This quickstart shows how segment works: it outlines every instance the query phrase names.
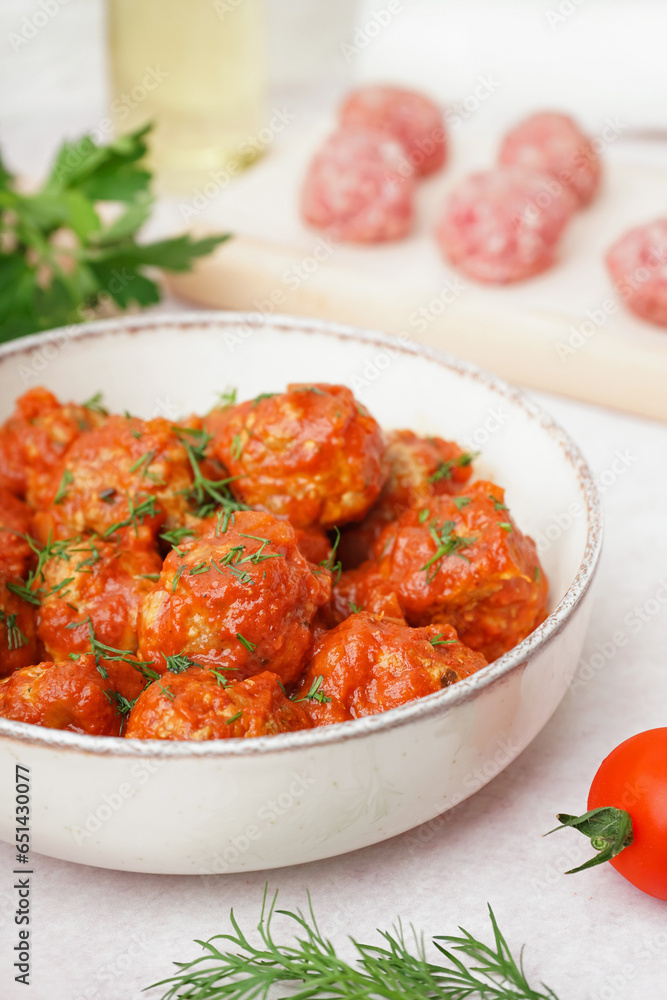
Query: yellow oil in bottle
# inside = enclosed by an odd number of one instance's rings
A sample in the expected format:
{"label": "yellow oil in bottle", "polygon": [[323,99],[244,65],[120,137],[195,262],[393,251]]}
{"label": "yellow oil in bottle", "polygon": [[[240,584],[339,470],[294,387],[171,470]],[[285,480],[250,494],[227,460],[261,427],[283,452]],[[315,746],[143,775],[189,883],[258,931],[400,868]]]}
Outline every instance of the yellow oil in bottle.
{"label": "yellow oil in bottle", "polygon": [[212,173],[232,167],[235,173],[258,156],[262,146],[252,138],[263,126],[265,81],[264,21],[262,0],[108,0],[108,21],[113,95],[111,109],[118,132],[126,131],[148,121],[155,121],[150,157],[161,190],[179,192],[190,190]]}

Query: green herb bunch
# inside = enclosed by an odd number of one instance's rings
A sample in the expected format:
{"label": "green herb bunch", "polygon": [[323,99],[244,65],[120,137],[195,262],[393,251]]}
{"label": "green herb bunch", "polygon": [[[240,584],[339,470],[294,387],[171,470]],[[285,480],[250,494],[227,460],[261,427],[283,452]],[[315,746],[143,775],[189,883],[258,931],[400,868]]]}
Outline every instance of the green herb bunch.
{"label": "green herb bunch", "polygon": [[[482,1000],[558,1000],[555,993],[544,985],[535,990],[526,979],[521,958],[515,960],[489,906],[493,940],[488,946],[461,928],[459,935],[435,936],[432,943],[443,960],[433,963],[427,958],[423,939],[414,933],[409,944],[400,926],[392,932],[380,931],[381,944],[371,945],[349,938],[357,956],[352,964],[340,957],[332,943],[319,930],[311,904],[307,913],[276,910],[276,895],[271,901],[265,893],[256,944],[249,940],[231,911],[231,932],[198,942],[205,954],[189,963],[177,963],[178,973],[154,986],[168,988],[161,1000],[267,1000],[271,996],[315,1000],[338,997],[342,1000]],[[296,936],[290,944],[276,942],[271,925],[276,914],[282,914],[292,921]]]}
{"label": "green herb bunch", "polygon": [[[147,151],[146,138],[152,126],[147,125],[104,146],[97,145],[89,135],[63,145],[42,188],[34,194],[23,193],[0,159],[0,342],[45,329],[84,321],[106,300],[122,310],[133,304],[143,307],[160,301],[160,286],[146,272],[146,268],[162,268],[169,271],[187,271],[196,258],[210,253],[228,234],[193,240],[189,235],[143,244],[136,243],[137,233],[149,217],[153,202],[150,192],[151,175],[141,163]],[[102,222],[111,212],[99,210],[106,203],[116,203],[114,222]]]}

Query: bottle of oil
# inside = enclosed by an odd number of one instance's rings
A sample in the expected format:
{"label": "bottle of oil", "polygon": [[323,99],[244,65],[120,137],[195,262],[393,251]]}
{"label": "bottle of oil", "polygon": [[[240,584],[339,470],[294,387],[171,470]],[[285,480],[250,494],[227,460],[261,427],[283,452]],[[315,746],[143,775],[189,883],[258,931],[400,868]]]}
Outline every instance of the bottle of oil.
{"label": "bottle of oil", "polygon": [[125,131],[147,121],[154,121],[156,127],[151,139],[151,165],[157,174],[158,188],[166,192],[187,192],[218,171],[236,172],[258,156],[262,146],[252,138],[263,126],[265,83],[264,17],[262,0],[108,0],[108,15],[112,85],[111,111],[118,131]]}

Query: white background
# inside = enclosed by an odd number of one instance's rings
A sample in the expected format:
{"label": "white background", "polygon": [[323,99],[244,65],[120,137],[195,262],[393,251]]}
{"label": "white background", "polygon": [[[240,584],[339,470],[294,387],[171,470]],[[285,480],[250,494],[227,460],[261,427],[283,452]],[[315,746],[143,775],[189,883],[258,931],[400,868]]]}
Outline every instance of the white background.
{"label": "white background", "polygon": [[[562,1000],[652,1000],[665,996],[667,981],[667,905],[638,893],[609,867],[567,877],[561,871],[586,859],[586,841],[570,830],[543,840],[558,811],[584,811],[589,782],[603,757],[625,737],[667,723],[667,615],[658,598],[667,575],[667,432],[666,427],[560,400],[540,399],[577,439],[603,484],[607,531],[594,614],[581,668],[587,680],[574,686],[553,719],[528,750],[493,782],[446,817],[385,844],[330,861],[264,874],[188,878],[121,874],[35,857],[33,907],[34,976],[30,991],[13,986],[10,964],[13,943],[11,875],[14,851],[0,844],[0,996],[49,1000],[138,1000],[145,985],[170,973],[170,962],[196,956],[194,940],[222,931],[231,905],[246,926],[256,922],[266,878],[288,907],[303,906],[309,888],[324,929],[343,951],[347,932],[365,940],[398,916],[431,934],[454,932],[459,923],[478,935],[489,935],[485,904],[491,903],[513,948],[525,943],[528,978],[548,983]],[[9,165],[38,176],[61,137],[94,125],[104,116],[104,51],[100,4],[91,0],[71,0],[29,44],[14,52],[7,35],[39,6],[30,0],[2,0],[0,11],[0,140]],[[318,93],[334,92],[344,80],[337,39],[346,37],[340,11],[322,42],[322,57],[298,63],[286,51],[284,38],[298,39],[299,23],[313,32],[312,3],[324,11],[334,0],[310,0],[299,7],[283,0],[282,49],[273,55],[274,75],[283,88],[313,77],[317,65]],[[664,125],[641,56],[641,38],[658,33],[658,3],[621,3],[635,17],[625,50],[610,54],[611,73],[628,72],[634,86],[637,127]],[[363,75],[387,67],[380,40],[352,70]],[[586,115],[604,113],[604,88],[595,88]],[[575,32],[578,17],[589,17],[583,2],[558,30]],[[414,32],[416,1],[406,11],[405,32]],[[508,29],[514,36],[524,23],[515,9]],[[622,649],[608,644],[619,629],[628,637]],[[589,661],[602,646],[604,656]]]}

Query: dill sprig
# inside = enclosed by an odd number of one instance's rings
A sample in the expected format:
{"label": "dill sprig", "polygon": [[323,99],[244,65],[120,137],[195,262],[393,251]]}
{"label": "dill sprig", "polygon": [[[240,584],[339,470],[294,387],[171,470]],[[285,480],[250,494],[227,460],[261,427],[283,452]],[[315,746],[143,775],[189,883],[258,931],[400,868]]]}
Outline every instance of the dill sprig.
{"label": "dill sprig", "polygon": [[292,698],[291,700],[295,703],[307,701],[315,701],[321,704],[329,703],[333,700],[321,690],[324,680],[323,675],[318,675],[312,683],[309,691],[302,698]]}
{"label": "dill sprig", "polygon": [[44,568],[47,562],[52,559],[69,561],[72,552],[84,551],[73,547],[81,543],[81,535],[63,540],[53,540],[51,531],[49,535],[45,546],[40,546],[29,534],[19,534],[28,544],[37,559],[36,565],[29,573],[25,582],[18,583],[11,581],[7,583],[7,588],[28,603],[39,606],[45,598],[61,590],[74,581],[75,577],[68,577],[48,590],[43,586],[37,584],[46,582]]}
{"label": "dill sprig", "polygon": [[456,554],[466,561],[470,561],[461,551],[477,541],[477,536],[464,537],[457,534],[455,530],[456,526],[454,521],[447,520],[439,529],[432,523],[429,530],[437,549],[432,557],[419,569],[427,573],[427,583],[430,584],[436,575],[442,564],[442,559],[448,556]]}
{"label": "dill sprig", "polygon": [[[491,906],[489,910],[494,942],[488,946],[460,927],[460,935],[435,936],[431,942],[448,963],[436,964],[427,959],[423,938],[414,932],[410,948],[400,923],[391,932],[379,931],[383,943],[371,946],[349,938],[357,954],[353,965],[339,957],[333,944],[320,933],[309,895],[307,913],[276,910],[277,894],[270,900],[265,892],[258,929],[260,944],[251,943],[231,910],[231,932],[198,942],[206,954],[188,963],[176,963],[178,974],[153,985],[169,987],[161,1000],[267,1000],[274,986],[290,983],[289,991],[280,995],[298,1000],[318,1000],[322,998],[344,998],[348,1000],[471,1000],[558,1000],[556,994],[543,984],[538,991],[528,985],[521,956],[516,960],[499,928]],[[276,913],[287,917],[295,926],[296,937],[291,945],[276,942],[271,927]]]}
{"label": "dill sprig", "polygon": [[336,555],[341,538],[341,533],[337,526],[333,528],[336,535],[335,541],[328,557],[324,560],[320,561],[319,566],[327,569],[332,573],[333,581],[333,586],[337,585],[340,580],[342,573],[342,565],[341,561],[336,559]]}
{"label": "dill sprig", "polygon": [[154,517],[158,512],[156,495],[148,494],[145,499],[136,504],[139,496],[131,497],[129,493],[126,493],[129,511],[127,518],[114,523],[105,530],[102,536],[105,540],[123,528],[132,526],[137,538],[139,533],[139,525],[142,524],[146,517]]}
{"label": "dill sprig", "polygon": [[428,483],[435,483],[443,480],[447,481],[451,480],[454,468],[464,468],[470,465],[479,454],[479,452],[464,452],[455,458],[440,462],[437,467],[434,473],[428,477]]}
{"label": "dill sprig", "polygon": [[198,517],[205,517],[212,513],[216,508],[221,507],[227,511],[250,510],[248,506],[234,499],[228,485],[237,477],[228,477],[218,480],[211,480],[202,473],[200,464],[206,457],[206,449],[212,438],[205,428],[200,430],[189,428],[174,426],[173,429],[185,449],[193,474],[193,484],[183,493],[193,506]]}
{"label": "dill sprig", "polygon": [[0,608],[0,623],[4,624],[7,632],[7,643],[9,651],[14,651],[28,644],[28,639],[17,624],[17,613],[8,613]]}

